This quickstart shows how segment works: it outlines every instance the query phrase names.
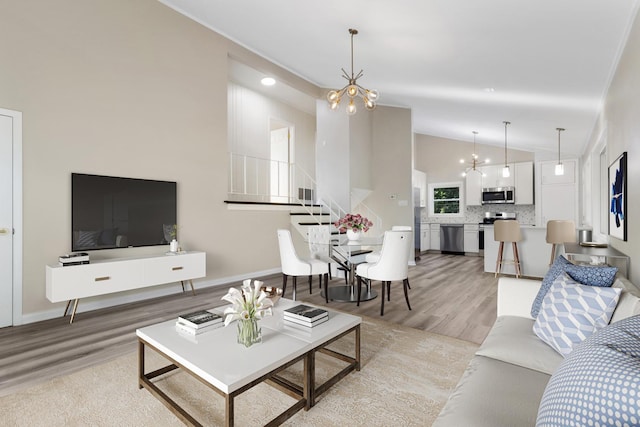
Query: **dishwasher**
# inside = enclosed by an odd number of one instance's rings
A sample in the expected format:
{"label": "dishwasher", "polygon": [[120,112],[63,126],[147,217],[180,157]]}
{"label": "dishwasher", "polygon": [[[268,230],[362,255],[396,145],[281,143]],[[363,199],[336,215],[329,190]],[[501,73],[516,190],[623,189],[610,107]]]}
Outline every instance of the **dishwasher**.
{"label": "dishwasher", "polygon": [[464,255],[464,224],[440,224],[440,249],[442,253],[448,253]]}

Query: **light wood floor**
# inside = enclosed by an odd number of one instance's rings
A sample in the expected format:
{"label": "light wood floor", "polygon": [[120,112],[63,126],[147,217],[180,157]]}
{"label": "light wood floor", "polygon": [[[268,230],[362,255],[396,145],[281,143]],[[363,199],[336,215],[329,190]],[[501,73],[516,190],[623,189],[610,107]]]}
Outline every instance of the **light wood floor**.
{"label": "light wood floor", "polygon": [[[193,297],[190,292],[78,314],[74,323],[70,325],[67,318],[59,318],[21,326],[0,329],[0,396],[48,379],[102,363],[136,349],[135,329],[174,318],[188,310],[205,309],[223,305],[221,298],[231,286],[238,286],[239,282],[223,286],[199,289]],[[492,274],[483,272],[483,258],[448,255],[424,255],[409,271],[411,312],[407,309],[401,283],[391,283],[391,302],[385,302],[384,320],[477,343],[483,340],[496,318],[496,299],[497,281]],[[357,306],[353,303],[329,302],[330,307],[342,311],[373,317],[380,317],[380,297]],[[298,280],[298,300],[325,306],[315,277],[313,294],[309,296],[307,280]],[[262,278],[268,285],[281,286],[281,274]],[[334,277],[330,285],[344,284],[344,280]],[[288,284],[286,297],[291,297],[291,283]],[[373,288],[380,292],[380,282],[374,282]]]}

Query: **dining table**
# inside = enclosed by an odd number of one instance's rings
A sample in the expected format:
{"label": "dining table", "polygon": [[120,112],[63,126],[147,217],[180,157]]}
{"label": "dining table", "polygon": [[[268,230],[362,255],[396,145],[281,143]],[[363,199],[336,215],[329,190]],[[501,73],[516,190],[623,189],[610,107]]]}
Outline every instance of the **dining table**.
{"label": "dining table", "polygon": [[[373,236],[361,237],[357,240],[350,240],[342,236],[332,241],[329,247],[329,257],[347,272],[347,284],[340,286],[333,286],[328,288],[328,299],[340,302],[357,302],[358,298],[357,294],[356,277],[355,273],[357,265],[365,262],[366,255],[373,252],[381,249],[383,241],[383,236]],[[371,300],[377,297],[377,292],[371,289],[370,282],[366,281],[367,285],[361,292],[360,301],[366,301]]]}

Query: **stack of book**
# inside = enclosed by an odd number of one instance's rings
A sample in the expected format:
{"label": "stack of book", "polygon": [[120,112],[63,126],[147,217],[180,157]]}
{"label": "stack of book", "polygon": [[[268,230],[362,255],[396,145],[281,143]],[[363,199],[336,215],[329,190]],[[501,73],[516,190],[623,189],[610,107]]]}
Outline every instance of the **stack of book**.
{"label": "stack of book", "polygon": [[75,253],[59,256],[59,266],[70,266],[75,265],[90,264],[89,255],[90,254],[83,252],[79,253]]}
{"label": "stack of book", "polygon": [[176,322],[176,329],[180,332],[186,333],[192,335],[197,335],[223,326],[223,320],[222,316],[212,312],[204,310],[200,310],[195,312],[190,313],[179,316]]}
{"label": "stack of book", "polygon": [[286,325],[294,326],[300,326],[306,328],[312,328],[327,321],[329,319],[328,315],[328,311],[320,308],[300,304],[294,307],[284,310],[284,321]]}

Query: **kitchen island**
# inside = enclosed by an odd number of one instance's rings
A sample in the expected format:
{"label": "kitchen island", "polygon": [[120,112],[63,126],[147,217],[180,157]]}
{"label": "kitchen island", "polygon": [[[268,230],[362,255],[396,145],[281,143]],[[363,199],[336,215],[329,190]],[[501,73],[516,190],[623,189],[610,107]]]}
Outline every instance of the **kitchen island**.
{"label": "kitchen island", "polygon": [[[551,245],[546,243],[546,227],[540,227],[532,225],[521,225],[522,240],[517,244],[520,259],[522,275],[528,277],[541,278],[545,275],[549,268],[549,259],[551,251]],[[495,273],[497,256],[500,243],[494,240],[494,226],[488,224],[483,226],[485,230],[484,237],[484,272]],[[512,244],[506,242],[504,246],[503,260],[513,260]],[[514,264],[503,264],[502,270],[502,274],[515,275],[515,268]]]}

